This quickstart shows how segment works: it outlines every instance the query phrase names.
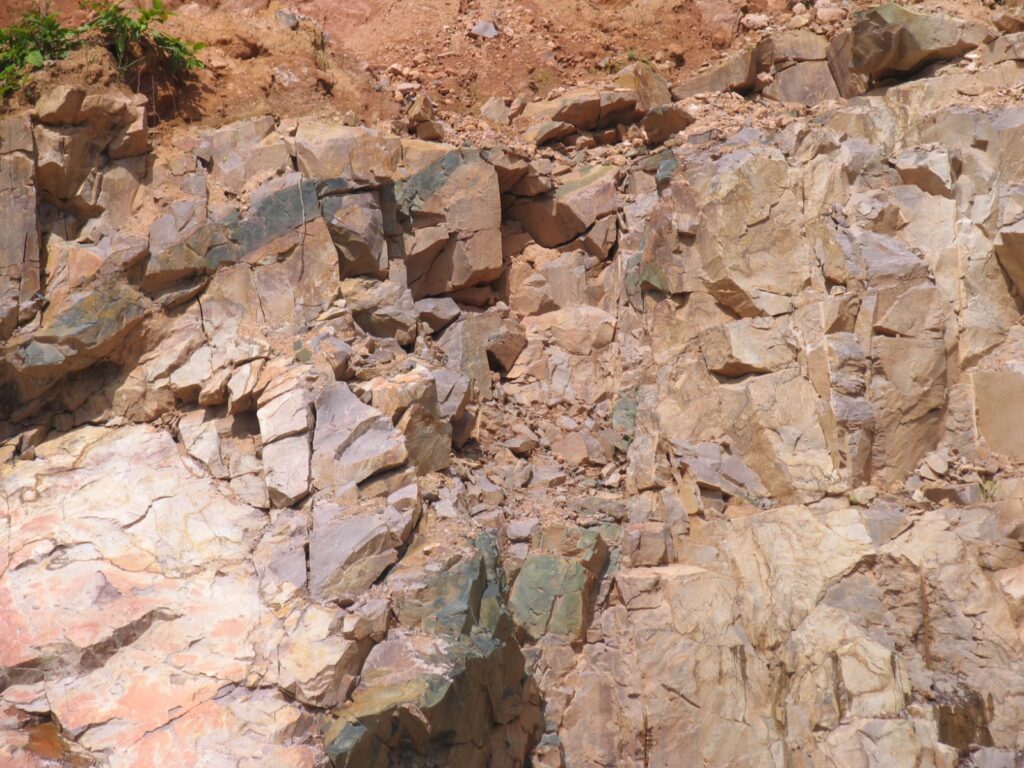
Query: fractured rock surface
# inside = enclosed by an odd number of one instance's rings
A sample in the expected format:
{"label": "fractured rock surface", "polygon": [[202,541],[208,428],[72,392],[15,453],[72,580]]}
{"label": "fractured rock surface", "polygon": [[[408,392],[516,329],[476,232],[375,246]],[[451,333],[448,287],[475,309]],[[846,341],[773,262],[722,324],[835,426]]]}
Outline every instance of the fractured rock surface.
{"label": "fractured rock surface", "polygon": [[[486,116],[518,138],[506,145],[456,146],[359,126],[260,117],[206,131],[149,136],[144,98],[60,85],[41,95],[33,112],[0,117],[0,695],[0,763],[21,766],[536,766],[574,768],[687,765],[812,768],[1006,767],[1024,754],[1023,547],[1024,461],[1024,155],[1020,32],[886,4],[854,15],[847,29],[772,27],[757,13],[729,15],[701,5],[720,33],[759,30],[757,45],[676,84],[647,62],[632,62],[609,82],[559,90],[531,102],[488,101]],[[427,97],[416,99],[417,127],[441,119]]]}

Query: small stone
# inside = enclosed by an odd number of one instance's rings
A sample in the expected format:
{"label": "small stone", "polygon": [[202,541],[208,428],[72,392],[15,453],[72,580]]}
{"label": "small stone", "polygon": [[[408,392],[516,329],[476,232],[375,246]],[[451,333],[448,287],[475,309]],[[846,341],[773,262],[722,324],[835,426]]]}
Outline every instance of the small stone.
{"label": "small stone", "polygon": [[540,525],[540,520],[537,518],[526,518],[519,520],[515,520],[509,523],[506,529],[506,534],[511,542],[528,542]]}
{"label": "small stone", "polygon": [[936,475],[941,476],[945,475],[949,469],[949,463],[939,452],[934,452],[927,455],[924,460],[926,464]]}
{"label": "small stone", "polygon": [[481,108],[480,113],[483,118],[489,122],[497,125],[506,126],[510,124],[510,111],[507,99],[500,97],[492,97],[487,100]]}
{"label": "small stone", "polygon": [[740,22],[744,29],[751,30],[762,30],[768,27],[770,21],[768,15],[761,13],[751,13],[743,16]]}
{"label": "small stone", "polygon": [[470,31],[470,35],[484,39],[492,39],[498,36],[499,32],[493,23],[489,21],[481,20],[474,25]]}
{"label": "small stone", "polygon": [[433,103],[426,94],[420,94],[415,100],[409,110],[408,117],[411,125],[416,126],[422,123],[434,120],[435,115]]}
{"label": "small stone", "polygon": [[297,13],[283,10],[276,11],[275,17],[280,24],[286,29],[293,31],[297,30],[299,25],[299,16]]}
{"label": "small stone", "polygon": [[827,7],[816,9],[816,19],[823,24],[838,24],[844,22],[847,16],[847,11],[841,8]]}
{"label": "small stone", "polygon": [[849,499],[854,504],[860,506],[867,506],[877,497],[878,493],[877,489],[873,486],[862,486],[851,491]]}
{"label": "small stone", "polygon": [[417,138],[426,141],[443,141],[444,135],[442,124],[435,120],[430,120],[425,122],[419,123],[416,127],[416,132]]}

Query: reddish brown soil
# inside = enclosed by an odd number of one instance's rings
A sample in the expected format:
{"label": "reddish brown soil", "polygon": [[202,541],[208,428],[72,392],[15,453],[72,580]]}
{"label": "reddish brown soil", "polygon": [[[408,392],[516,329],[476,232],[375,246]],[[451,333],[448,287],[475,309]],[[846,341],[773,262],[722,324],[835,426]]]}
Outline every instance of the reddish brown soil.
{"label": "reddish brown soil", "polygon": [[[208,66],[189,85],[171,90],[140,82],[124,84],[157,97],[160,117],[217,124],[260,113],[291,117],[313,113],[354,114],[366,124],[396,118],[402,113],[396,87],[413,81],[446,113],[476,115],[480,105],[491,96],[535,98],[558,86],[580,84],[600,77],[633,59],[654,61],[670,81],[678,80],[727,48],[747,46],[757,32],[726,41],[708,20],[722,13],[767,12],[779,23],[788,19],[789,0],[345,0],[203,0],[199,2],[165,1],[178,12],[168,25],[172,33],[208,44],[201,56]],[[91,56],[84,57],[79,55],[39,76],[43,82],[117,78]],[[985,18],[991,12],[982,0],[930,0],[926,5],[962,16]],[[0,26],[8,23],[23,10],[46,0],[0,0]],[[49,7],[73,23],[85,19],[77,0],[49,0]],[[487,41],[469,33],[478,21],[491,21],[501,33]],[[304,16],[297,30],[289,30],[277,19],[277,11],[294,11]],[[327,32],[327,47],[319,46],[318,29]],[[125,0],[125,6],[147,4],[149,0]]]}
{"label": "reddish brown soil", "polygon": [[[472,112],[491,95],[535,97],[558,85],[582,82],[634,57],[697,66],[714,50],[701,32],[691,2],[675,0],[567,0],[560,2],[521,0],[297,0],[288,4],[261,0],[206,0],[200,4],[168,0],[167,5],[179,11],[168,25],[173,33],[208,44],[202,56],[209,68],[199,73],[192,87],[178,92],[175,107],[181,118],[218,123],[258,113],[293,116],[314,111],[353,112],[367,122],[392,118],[401,112],[393,94],[397,84],[417,80],[442,108],[455,112]],[[51,0],[49,7],[74,24],[86,18],[75,0]],[[0,1],[0,25],[7,24],[38,0]],[[57,67],[42,80],[72,81],[84,75],[82,62]],[[502,33],[492,41],[473,37],[468,30],[481,19],[493,22]],[[277,10],[293,10],[308,17],[295,32],[286,29],[275,16]],[[326,56],[316,54],[315,21],[328,33]]]}

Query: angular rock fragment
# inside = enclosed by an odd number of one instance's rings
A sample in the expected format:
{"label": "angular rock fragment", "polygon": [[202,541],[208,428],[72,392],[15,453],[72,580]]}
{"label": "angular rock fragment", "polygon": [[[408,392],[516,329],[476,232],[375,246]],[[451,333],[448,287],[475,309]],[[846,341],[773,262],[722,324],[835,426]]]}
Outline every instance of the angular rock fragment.
{"label": "angular rock fragment", "polygon": [[369,275],[380,278],[387,277],[388,252],[385,240],[384,223],[377,195],[373,191],[339,196],[326,197],[322,201],[323,215],[341,259],[341,277]]}
{"label": "angular rock fragment", "polygon": [[541,532],[540,543],[541,550],[548,549],[550,553],[532,555],[522,564],[509,596],[509,608],[516,625],[525,636],[536,640],[546,635],[563,637],[572,642],[578,642],[582,639],[590,619],[592,594],[595,582],[607,560],[607,546],[598,533],[577,529],[565,531]]}
{"label": "angular rock fragment", "polygon": [[634,62],[620,69],[615,76],[615,83],[625,89],[635,92],[638,97],[637,105],[642,110],[649,113],[651,109],[664,106],[672,102],[672,98],[669,86],[651,65],[645,62]]}
{"label": "angular rock fragment", "polygon": [[402,186],[400,204],[412,220],[412,237],[406,240],[406,264],[409,286],[415,299],[438,295],[491,282],[500,275],[502,267],[501,232],[501,208],[497,173],[492,166],[481,158],[478,152],[449,152],[407,180]]}
{"label": "angular rock fragment", "polygon": [[795,354],[785,337],[784,331],[780,327],[757,321],[736,321],[710,328],[701,333],[700,339],[702,351],[709,370],[725,376],[738,376],[753,373],[768,373],[795,362]]}
{"label": "angular rock fragment", "polygon": [[0,230],[0,341],[9,338],[19,323],[31,319],[39,309],[34,297],[40,291],[40,238],[37,217],[37,201],[34,180],[35,144],[28,119],[11,117],[0,121],[0,217],[5,223]]}
{"label": "angular rock fragment", "polygon": [[878,80],[893,76],[910,74],[929,62],[956,57],[985,43],[986,30],[983,25],[939,15],[911,11],[891,2],[858,14],[852,29],[851,48],[851,64],[854,71]]}
{"label": "angular rock fragment", "polygon": [[823,61],[801,61],[776,73],[772,82],[763,92],[764,97],[787,103],[801,103],[807,105],[812,105],[839,98],[840,94],[827,63]]}
{"label": "angular rock fragment", "polygon": [[283,138],[275,132],[275,124],[272,117],[267,116],[233,123],[209,134],[204,141],[206,145],[201,151],[208,154],[211,162],[213,175],[225,188],[237,194],[251,179],[272,176],[280,172],[291,170],[291,158]]}
{"label": "angular rock fragment", "polygon": [[[362,680],[349,703],[338,709],[324,736],[327,754],[334,766],[353,768],[382,760],[413,763],[426,760],[443,764],[473,765],[498,760],[523,761],[540,723],[537,702],[530,690],[522,653],[512,634],[510,620],[499,599],[493,571],[489,577],[481,554],[459,553],[447,571],[424,572],[422,559],[397,576],[400,583],[411,578],[416,588],[416,600],[426,603],[423,615],[431,620],[417,623],[414,611],[400,607],[410,598],[400,597],[397,612],[406,629],[394,631],[370,653],[362,672]],[[483,552],[493,551],[493,543],[479,542]]]}
{"label": "angular rock fragment", "polygon": [[674,105],[655,107],[649,110],[641,122],[649,144],[654,145],[661,144],[672,136],[681,131],[693,123],[693,117],[682,108]]}
{"label": "angular rock fragment", "polygon": [[344,382],[327,385],[315,400],[316,422],[312,446],[311,475],[313,486],[319,490],[341,489],[352,483],[359,483],[383,470],[401,466],[407,460],[408,454],[401,434],[396,431],[391,421],[375,409],[362,403]]}
{"label": "angular rock fragment", "polygon": [[415,508],[405,514],[391,507],[383,509],[348,510],[343,506],[328,502],[314,503],[309,548],[309,567],[310,589],[314,596],[348,605],[360,597],[380,576],[384,571],[397,562],[400,548],[404,547],[418,519],[419,510]]}
{"label": "angular rock fragment", "polygon": [[564,179],[553,194],[516,203],[509,213],[510,217],[520,222],[539,244],[546,247],[556,247],[567,243],[586,232],[597,220],[613,212],[616,204],[615,182],[618,171],[612,167],[595,166],[575,173],[570,178]]}
{"label": "angular rock fragment", "polygon": [[673,100],[684,100],[703,93],[713,93],[731,91],[743,93],[753,88],[756,74],[756,63],[753,51],[746,51],[734,55],[717,65],[680,84],[674,85],[671,90]]}
{"label": "angular rock fragment", "polygon": [[522,119],[534,123],[563,123],[568,124],[579,130],[591,130],[612,125],[618,122],[634,122],[642,114],[638,107],[638,94],[634,91],[615,91],[605,92],[586,90],[577,90],[551,100],[534,102],[528,105],[522,115]]}
{"label": "angular rock fragment", "polygon": [[312,123],[301,123],[295,138],[295,153],[299,171],[309,179],[336,179],[355,188],[362,186],[375,186],[380,180],[391,177],[398,166],[401,153],[401,144],[399,140],[362,127],[337,126],[325,126]]}

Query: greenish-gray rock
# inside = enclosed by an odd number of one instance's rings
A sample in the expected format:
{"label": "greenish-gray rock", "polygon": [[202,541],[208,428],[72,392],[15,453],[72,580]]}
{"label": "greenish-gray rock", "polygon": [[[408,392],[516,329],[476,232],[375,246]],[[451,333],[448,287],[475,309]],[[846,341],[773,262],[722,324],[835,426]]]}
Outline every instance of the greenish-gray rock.
{"label": "greenish-gray rock", "polygon": [[401,625],[370,652],[350,702],[338,709],[323,735],[326,752],[335,768],[389,768],[394,765],[421,768],[440,766],[483,768],[497,763],[522,767],[537,736],[541,719],[536,686],[526,672],[525,659],[514,636],[513,625],[501,599],[503,579],[494,538],[482,535],[471,548],[465,545],[448,568],[436,569],[423,551],[408,554],[389,578],[394,591],[393,609]]}
{"label": "greenish-gray rock", "polygon": [[534,551],[542,553],[532,555],[525,560],[509,594],[509,607],[517,627],[525,637],[536,640],[546,635],[555,635],[577,643],[584,638],[592,610],[592,592],[608,560],[608,548],[600,534],[592,529],[570,528],[545,528],[534,535]]}

